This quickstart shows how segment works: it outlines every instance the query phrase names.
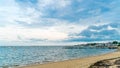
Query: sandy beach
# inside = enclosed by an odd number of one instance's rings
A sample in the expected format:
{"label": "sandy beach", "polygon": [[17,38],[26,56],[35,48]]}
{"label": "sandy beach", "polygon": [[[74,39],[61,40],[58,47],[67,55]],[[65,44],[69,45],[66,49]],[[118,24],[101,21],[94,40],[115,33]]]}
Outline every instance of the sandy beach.
{"label": "sandy beach", "polygon": [[77,59],[68,60],[64,61],[57,62],[53,62],[45,64],[37,64],[31,65],[20,67],[17,68],[87,68],[94,63],[101,60],[115,58],[120,57],[120,51],[115,51],[117,52],[114,52],[102,55],[89,57]]}

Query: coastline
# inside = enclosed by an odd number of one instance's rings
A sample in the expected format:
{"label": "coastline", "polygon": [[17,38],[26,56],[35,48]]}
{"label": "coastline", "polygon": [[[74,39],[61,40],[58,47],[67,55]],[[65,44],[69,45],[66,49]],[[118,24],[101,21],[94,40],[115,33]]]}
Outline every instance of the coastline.
{"label": "coastline", "polygon": [[96,62],[101,60],[115,58],[120,57],[120,51],[115,51],[113,52],[112,52],[105,54],[94,56],[82,58],[76,59],[65,60],[65,61],[52,62],[44,64],[33,64],[26,66],[16,67],[19,68],[87,68],[92,64]]}

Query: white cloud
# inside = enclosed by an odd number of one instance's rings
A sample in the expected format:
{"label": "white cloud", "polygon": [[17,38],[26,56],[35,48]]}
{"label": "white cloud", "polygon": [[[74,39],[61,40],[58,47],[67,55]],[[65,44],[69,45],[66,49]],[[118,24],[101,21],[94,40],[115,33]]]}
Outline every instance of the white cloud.
{"label": "white cloud", "polygon": [[73,36],[69,37],[72,39],[73,38],[80,38],[78,39],[83,38],[87,38],[84,36]]}
{"label": "white cloud", "polygon": [[14,23],[14,20],[18,17],[20,10],[17,6],[17,4],[13,1],[15,0],[8,0],[7,2],[2,0],[0,2],[0,3],[4,4],[1,6],[0,4],[0,22],[3,24],[10,24]]}
{"label": "white cloud", "polygon": [[[63,23],[65,24],[57,24],[57,25],[44,28],[27,28],[19,26],[14,25],[13,27],[13,25],[9,26],[11,25],[4,27],[0,27],[0,40],[5,41],[24,41],[22,42],[26,41],[30,41],[30,39],[42,40],[53,41],[60,41],[71,38],[75,38],[77,36],[71,36],[71,34],[75,34],[79,33],[88,27],[82,27],[81,25],[81,27],[78,25],[73,24],[69,24]],[[78,37],[81,38],[81,36]]]}
{"label": "white cloud", "polygon": [[91,32],[100,32],[101,30],[90,29]]}
{"label": "white cloud", "polygon": [[19,21],[29,24],[39,23],[41,20],[41,16],[43,15],[39,10],[38,12],[35,8],[29,7],[28,7],[24,10],[25,9],[20,9],[21,12],[16,16],[18,16],[15,20],[15,21]]}
{"label": "white cloud", "polygon": [[95,15],[100,14],[101,10],[100,7],[99,9],[93,10],[88,11],[88,13],[93,14]]}
{"label": "white cloud", "polygon": [[14,0],[10,0],[4,1],[6,0],[0,0],[0,6],[4,6],[9,7],[17,5],[16,4]]}
{"label": "white cloud", "polygon": [[117,28],[114,28],[110,26],[108,26],[107,29],[110,30],[116,29],[117,31]]}
{"label": "white cloud", "polygon": [[62,23],[62,24],[57,25],[51,28],[54,28],[60,31],[64,32],[68,34],[75,34],[79,33],[88,27],[89,26],[83,26],[75,24]]}
{"label": "white cloud", "polygon": [[[84,36],[76,36],[76,34],[78,34],[86,29],[87,27],[95,25],[99,25],[98,26],[110,23],[112,22],[113,18],[117,19],[116,14],[117,16],[119,12],[114,12],[117,10],[112,10],[112,12],[102,13],[101,15],[102,10],[101,9],[97,9],[88,11],[87,9],[93,6],[87,7],[86,8],[86,3],[79,8],[74,5],[76,3],[72,3],[72,0],[38,0],[39,2],[34,5],[35,4],[29,3],[21,3],[25,6],[18,5],[14,0],[8,0],[7,2],[3,0],[1,0],[0,3],[0,26],[1,24],[5,24],[5,26],[4,27],[0,27],[0,40],[5,41],[29,41],[30,39],[47,40],[47,42],[50,41],[54,41],[65,40],[71,38],[84,38]],[[77,15],[81,17],[77,17],[76,12],[83,12],[85,11],[86,13],[86,10],[89,14],[93,14],[92,16],[83,18],[79,15]],[[99,32],[106,29],[94,30],[96,29],[91,29],[92,32]],[[80,19],[79,21],[77,20],[74,22],[70,22],[72,18],[74,19],[78,18]],[[116,29],[108,25],[107,29],[109,30]],[[53,12],[49,12],[49,10],[54,12],[54,9],[56,13],[52,16]],[[84,0],[78,0],[75,2],[81,2]],[[33,4],[29,6],[28,5],[26,6],[25,4]],[[70,14],[71,16],[75,16],[74,18],[72,17],[69,18]],[[94,38],[96,37],[92,36],[90,37]],[[119,31],[118,29],[115,30]],[[26,27],[29,26],[29,28]],[[93,16],[96,15],[98,16]],[[34,26],[35,28],[32,27]],[[72,5],[72,9],[71,7]],[[116,9],[118,9],[117,7]],[[82,13],[78,13],[80,14]],[[76,10],[73,10],[74,9]],[[57,16],[54,16],[55,15]],[[62,17],[64,18],[61,18]],[[23,25],[20,25],[21,24]]]}
{"label": "white cloud", "polygon": [[80,23],[82,24],[80,25],[88,25],[90,26],[95,25],[99,25],[97,26],[107,24],[112,22],[105,20],[104,20],[103,16],[99,15],[97,16],[92,16],[84,19],[80,19],[79,22]]}
{"label": "white cloud", "polygon": [[[68,37],[68,35],[66,33],[60,32],[55,29],[48,29],[50,28],[46,29],[34,28],[29,28],[15,27],[0,27],[0,40],[7,41],[26,41],[30,39],[43,39],[44,40],[45,39],[51,41],[62,40]],[[22,38],[20,40],[18,37],[18,36]]]}
{"label": "white cloud", "polygon": [[39,4],[38,2],[40,8],[44,9],[48,7],[55,8],[53,9],[60,8],[58,9],[63,8],[69,5],[70,3],[71,5],[71,0],[39,0]]}

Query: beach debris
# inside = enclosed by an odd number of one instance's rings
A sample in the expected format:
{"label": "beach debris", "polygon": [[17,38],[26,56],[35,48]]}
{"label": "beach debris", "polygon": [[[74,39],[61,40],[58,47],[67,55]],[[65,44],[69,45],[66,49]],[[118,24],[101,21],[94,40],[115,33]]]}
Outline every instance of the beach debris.
{"label": "beach debris", "polygon": [[119,65],[120,65],[120,59],[118,60],[116,60],[114,64]]}
{"label": "beach debris", "polygon": [[104,61],[99,61],[93,65],[102,66],[110,66],[114,63],[111,63],[111,62],[107,60],[102,60]]}
{"label": "beach debris", "polygon": [[120,66],[117,66],[117,68],[120,68]]}
{"label": "beach debris", "polygon": [[89,68],[110,68],[108,67],[113,65],[113,63],[108,60],[101,60],[103,61],[99,61],[90,66]]}
{"label": "beach debris", "polygon": [[120,57],[118,57],[116,58],[108,59],[99,61],[91,65],[89,68],[120,68]]}

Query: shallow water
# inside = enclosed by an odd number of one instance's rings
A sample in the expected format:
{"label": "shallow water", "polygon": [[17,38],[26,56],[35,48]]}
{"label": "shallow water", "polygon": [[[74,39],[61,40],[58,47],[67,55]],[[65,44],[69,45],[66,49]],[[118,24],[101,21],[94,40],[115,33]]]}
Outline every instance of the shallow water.
{"label": "shallow water", "polygon": [[28,64],[40,64],[50,62],[62,61],[65,60],[79,58],[86,57],[90,56],[103,54],[115,51],[116,50],[108,49],[65,49],[61,46],[10,46],[4,47],[6,46],[1,46],[0,49],[0,67],[6,66],[10,67],[9,66],[27,65]]}

